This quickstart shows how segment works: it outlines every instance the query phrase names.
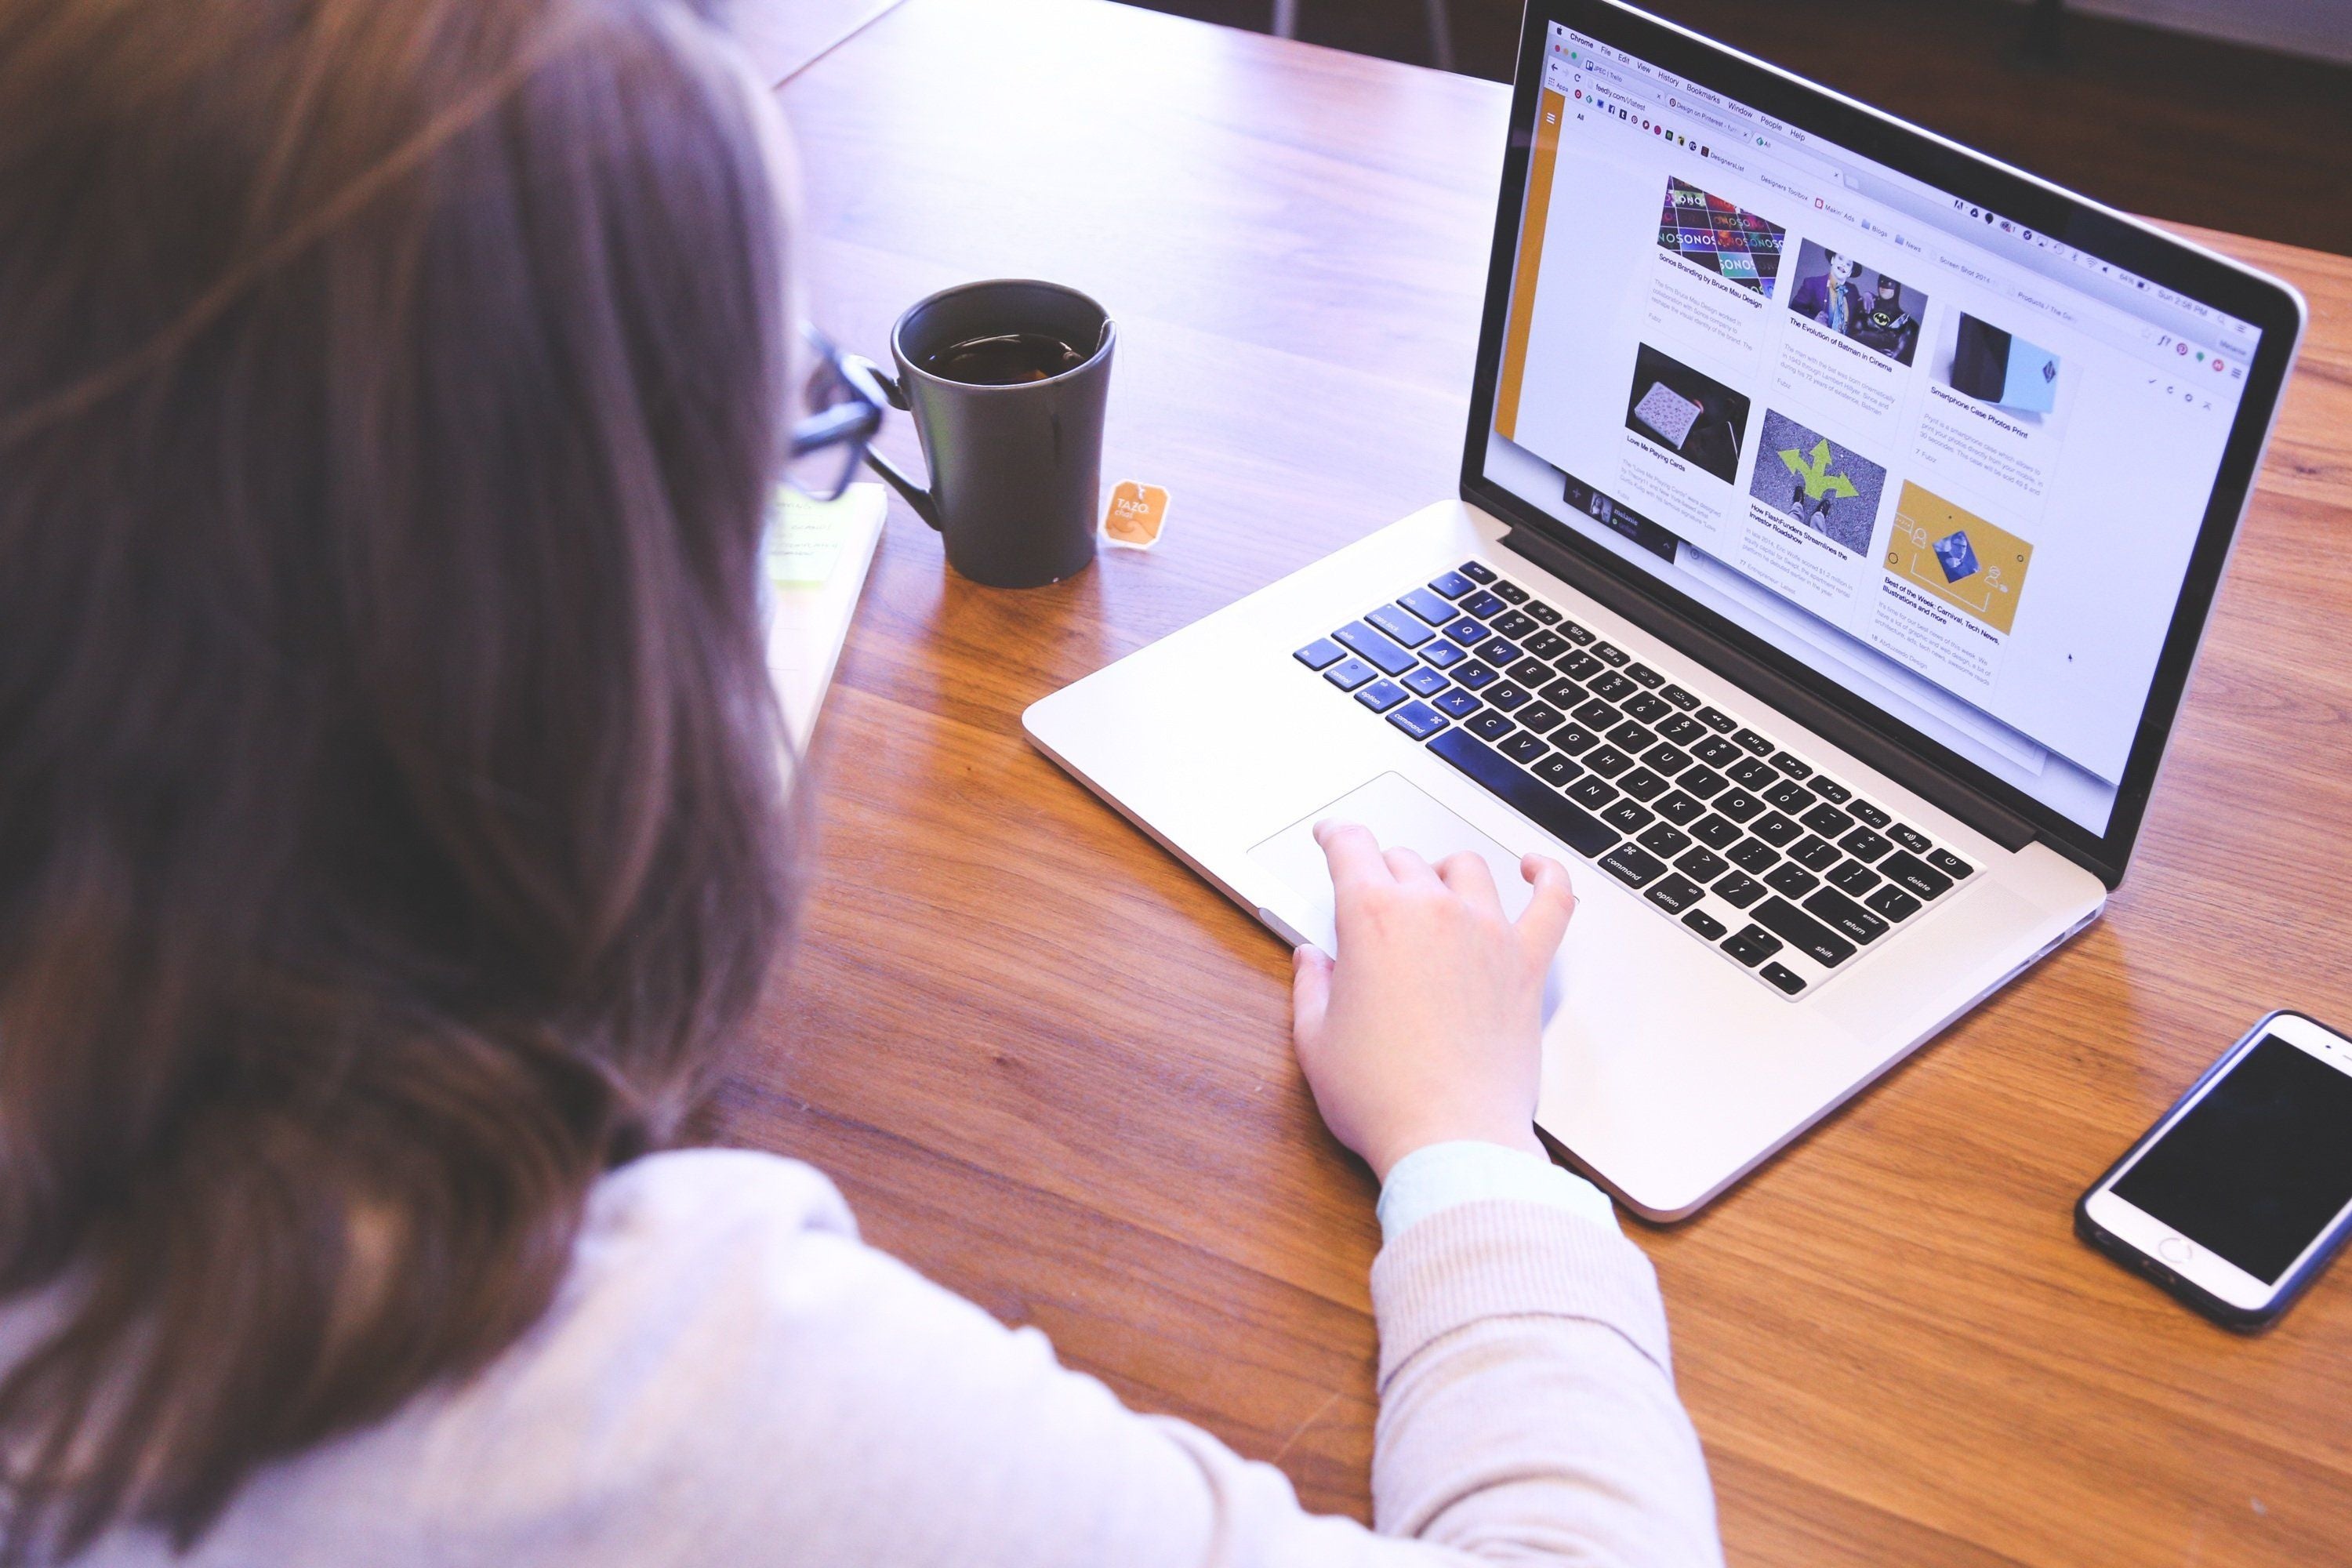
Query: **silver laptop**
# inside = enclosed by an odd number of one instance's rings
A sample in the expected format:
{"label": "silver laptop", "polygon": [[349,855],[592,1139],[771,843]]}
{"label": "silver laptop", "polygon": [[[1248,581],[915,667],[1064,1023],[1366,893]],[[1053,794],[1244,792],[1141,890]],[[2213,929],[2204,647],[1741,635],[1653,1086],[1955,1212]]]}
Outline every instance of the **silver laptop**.
{"label": "silver laptop", "polygon": [[1330,885],[1310,828],[1334,816],[1432,858],[1475,850],[1520,905],[1524,851],[1566,859],[1580,899],[1549,1008],[1538,1126],[1574,1163],[1647,1217],[1684,1217],[2094,919],[2123,874],[2304,322],[2287,286],[1612,0],[1534,0],[1526,21],[1459,491],[1034,705],[1024,721],[1034,742],[1286,942],[1334,946]]}

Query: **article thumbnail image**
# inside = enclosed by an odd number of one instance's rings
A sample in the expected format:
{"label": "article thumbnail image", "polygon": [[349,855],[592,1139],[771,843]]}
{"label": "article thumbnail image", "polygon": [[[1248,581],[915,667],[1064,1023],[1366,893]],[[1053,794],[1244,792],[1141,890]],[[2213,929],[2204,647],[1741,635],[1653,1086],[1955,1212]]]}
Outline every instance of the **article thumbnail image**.
{"label": "article thumbnail image", "polygon": [[1972,316],[1960,312],[1954,328],[1948,363],[1938,366],[1939,376],[1956,392],[2017,415],[2045,415],[2054,410],[2061,362],[2058,355]]}
{"label": "article thumbnail image", "polygon": [[1806,239],[1801,245],[1789,301],[1791,310],[1822,326],[1907,366],[1913,363],[1928,300],[1919,289],[1860,263],[1854,257]]}
{"label": "article thumbnail image", "polygon": [[1866,554],[1886,479],[1886,469],[1777,411],[1767,409],[1759,434],[1759,453],[1751,476],[1749,494],[1766,505],[1788,514],[1856,556]]}
{"label": "article thumbnail image", "polygon": [[1750,398],[1646,344],[1638,347],[1626,421],[1627,429],[1728,483],[1734,480],[1751,407]]}
{"label": "article thumbnail image", "polygon": [[1979,621],[2006,636],[2012,628],[2032,554],[2031,543],[1908,480],[1901,488],[1886,558],[1886,569],[1898,578],[1962,609]]}
{"label": "article thumbnail image", "polygon": [[1786,234],[1784,228],[1672,176],[1667,183],[1659,234],[1659,247],[1714,271],[1732,282],[1772,300]]}

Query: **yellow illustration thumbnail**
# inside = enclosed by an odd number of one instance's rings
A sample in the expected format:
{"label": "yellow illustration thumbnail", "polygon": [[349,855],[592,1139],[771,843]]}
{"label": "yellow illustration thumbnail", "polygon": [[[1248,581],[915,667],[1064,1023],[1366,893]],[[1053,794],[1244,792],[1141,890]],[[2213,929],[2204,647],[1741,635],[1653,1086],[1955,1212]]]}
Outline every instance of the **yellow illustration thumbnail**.
{"label": "yellow illustration thumbnail", "polygon": [[1907,480],[1902,487],[1886,554],[1886,569],[1894,575],[1961,608],[2004,635],[2011,632],[2032,552],[2032,544]]}

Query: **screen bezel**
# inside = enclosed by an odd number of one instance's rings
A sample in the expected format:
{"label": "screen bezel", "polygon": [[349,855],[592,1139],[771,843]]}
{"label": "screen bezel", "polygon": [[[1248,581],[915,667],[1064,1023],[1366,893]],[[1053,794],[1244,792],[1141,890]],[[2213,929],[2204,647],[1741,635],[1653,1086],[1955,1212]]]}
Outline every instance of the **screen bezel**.
{"label": "screen bezel", "polygon": [[[2013,812],[2061,852],[2116,887],[2129,859],[2305,324],[2304,302],[2290,287],[2020,171],[1614,0],[1530,0],[1524,16],[1461,478],[1463,500],[1574,552],[1625,585],[1758,660],[1974,794]],[[1485,475],[1549,25],[1561,24],[1943,190],[2249,322],[2262,334],[2105,830],[2088,829],[1813,668],[1515,496]]]}
{"label": "screen bezel", "polygon": [[2193,1242],[2184,1256],[2166,1258],[2158,1250],[2167,1239],[2183,1241],[2171,1226],[2116,1194],[2112,1188],[2152,1152],[2189,1112],[2221,1084],[2263,1039],[2275,1037],[2352,1077],[2352,1040],[2303,1015],[2283,1011],[2263,1017],[2216,1062],[2083,1197],[2084,1214],[2112,1236],[2151,1258],[2159,1258],[2183,1279],[2242,1312],[2262,1312],[2279,1298],[2294,1294],[2352,1216],[2352,1199],[2313,1236],[2274,1282],[2264,1281]]}

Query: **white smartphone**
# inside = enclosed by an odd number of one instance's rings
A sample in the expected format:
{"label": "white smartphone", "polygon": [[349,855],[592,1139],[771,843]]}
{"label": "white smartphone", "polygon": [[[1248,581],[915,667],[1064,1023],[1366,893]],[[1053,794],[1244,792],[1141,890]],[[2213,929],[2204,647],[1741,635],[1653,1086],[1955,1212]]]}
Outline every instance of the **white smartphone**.
{"label": "white smartphone", "polygon": [[2076,1229],[2087,1241],[2221,1323],[2243,1331],[2268,1327],[2311,1282],[2352,1233],[2352,1040],[2301,1015],[2281,1010],[2257,1022],[2076,1205]]}

